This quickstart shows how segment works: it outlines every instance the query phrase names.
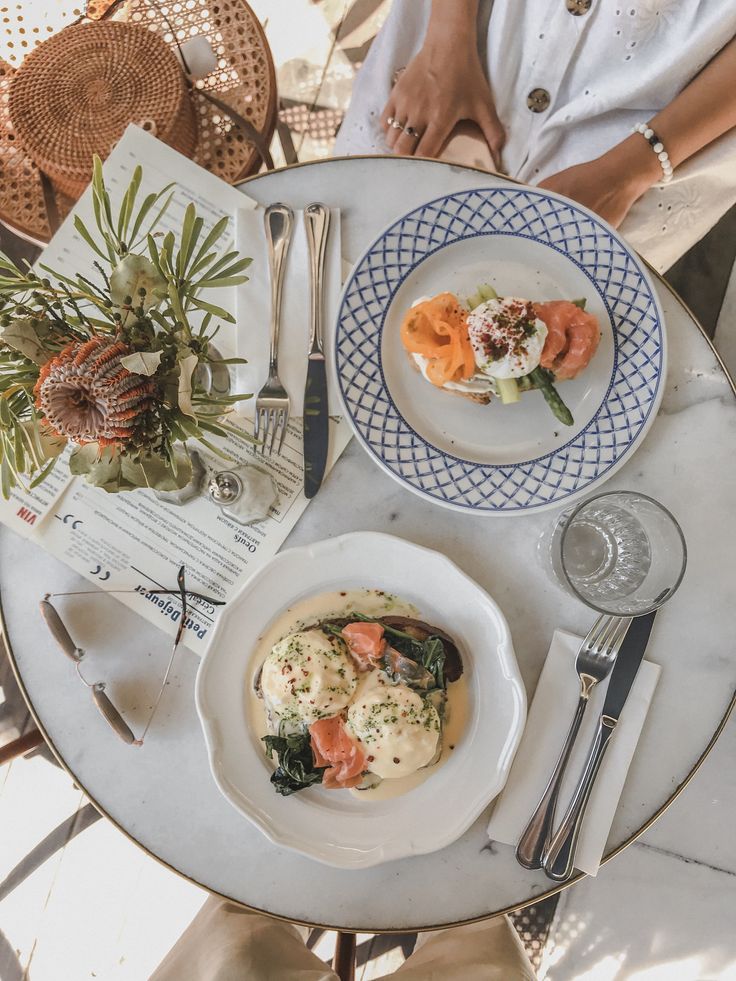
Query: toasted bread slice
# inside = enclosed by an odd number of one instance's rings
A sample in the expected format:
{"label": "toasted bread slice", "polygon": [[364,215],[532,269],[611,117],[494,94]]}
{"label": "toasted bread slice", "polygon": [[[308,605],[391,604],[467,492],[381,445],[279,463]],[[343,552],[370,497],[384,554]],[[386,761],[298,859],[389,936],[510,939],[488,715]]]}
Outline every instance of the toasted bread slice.
{"label": "toasted bread slice", "polygon": [[[440,389],[447,394],[460,397],[471,401],[477,404],[481,404],[485,405],[490,403],[493,397],[491,392],[484,393],[474,392],[465,392],[454,389],[444,388]],[[405,352],[414,370],[421,374],[421,370],[410,352],[405,350]]]}

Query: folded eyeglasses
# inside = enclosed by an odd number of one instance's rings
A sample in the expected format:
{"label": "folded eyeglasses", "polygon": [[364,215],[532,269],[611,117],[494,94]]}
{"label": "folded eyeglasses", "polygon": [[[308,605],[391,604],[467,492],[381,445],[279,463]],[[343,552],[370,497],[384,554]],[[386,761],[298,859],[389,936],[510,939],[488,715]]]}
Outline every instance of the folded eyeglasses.
{"label": "folded eyeglasses", "polygon": [[108,591],[90,590],[71,592],[47,593],[40,603],[40,609],[52,635],[65,655],[75,663],[77,673],[82,682],[91,690],[93,700],[104,718],[120,738],[129,745],[141,746],[156,713],[169,677],[175,656],[183,634],[187,617],[187,596],[199,599],[216,606],[224,606],[224,601],[211,598],[195,592],[187,591],[185,585],[185,566],[181,565],[177,574],[177,589],[146,589],[147,593],[179,596],[182,608],[174,643],[162,683],[141,736],[137,738],[105,691],[105,682],[91,682],[83,675],[81,667],[86,652],[75,643],[56,608],[51,602],[51,598],[76,595],[101,596],[109,593],[131,593],[137,590],[112,590]]}

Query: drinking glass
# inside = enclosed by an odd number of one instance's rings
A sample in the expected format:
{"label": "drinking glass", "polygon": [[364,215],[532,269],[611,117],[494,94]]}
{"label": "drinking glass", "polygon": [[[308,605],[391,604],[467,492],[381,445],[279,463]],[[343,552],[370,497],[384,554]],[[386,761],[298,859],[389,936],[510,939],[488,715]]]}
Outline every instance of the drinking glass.
{"label": "drinking glass", "polygon": [[594,610],[616,616],[640,616],[655,610],[670,598],[680,585],[686,567],[687,551],[683,534],[674,516],[659,502],[641,493],[629,491],[614,491],[595,496],[564,512],[540,540],[539,548],[542,559],[560,585]]}

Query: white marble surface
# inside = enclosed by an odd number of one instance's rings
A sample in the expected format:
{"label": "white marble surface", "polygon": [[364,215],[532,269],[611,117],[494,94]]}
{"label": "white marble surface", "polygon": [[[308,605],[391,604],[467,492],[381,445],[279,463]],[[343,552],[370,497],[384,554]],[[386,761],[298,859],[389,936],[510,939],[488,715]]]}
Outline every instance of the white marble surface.
{"label": "white marble surface", "polygon": [[731,831],[736,800],[733,759],[736,752],[736,719],[731,719],[717,745],[684,792],[651,829],[602,870],[596,880],[585,880],[562,895],[547,945],[538,981],[707,981],[732,981],[736,976],[736,940],[733,929],[736,887],[736,839]]}
{"label": "white marble surface", "polygon": [[[126,831],[165,862],[202,884],[252,906],[295,919],[370,930],[422,928],[490,914],[548,892],[549,881],[516,865],[510,848],[488,849],[482,818],[460,841],[438,853],[353,873],[328,869],[272,846],[221,798],[210,777],[192,698],[196,657],[182,656],[152,735],[140,752],[122,746],[111,736],[67,661],[54,649],[37,614],[37,601],[44,590],[70,588],[76,578],[58,563],[4,531],[0,536],[0,586],[10,637],[23,680],[51,739],[79,782]],[[663,501],[681,520],[690,550],[689,570],[676,600],[658,616],[647,657],[662,664],[662,676],[609,838],[609,850],[621,845],[664,805],[698,760],[729,705],[736,680],[732,586],[736,578],[736,531],[730,518],[736,475],[736,400],[705,339],[665,286],[660,286],[670,340],[670,371],[663,409],[643,446],[607,486],[642,490]],[[541,530],[555,515],[491,520],[447,513],[410,495],[372,464],[358,444],[352,443],[287,543],[300,544],[355,529],[385,530],[445,552],[495,596],[509,620],[525,685],[532,692],[554,625],[584,632],[591,615],[547,582],[536,563],[534,545]],[[310,165],[261,177],[247,188],[261,203],[281,199],[297,207],[319,198],[343,209],[344,253],[353,260],[377,232],[396,215],[438,194],[496,182],[493,177],[439,164],[399,159],[355,160]],[[167,653],[165,640],[109,598],[96,600],[95,613],[68,600],[80,641],[91,651],[88,671],[106,680],[134,722],[141,719],[163,669]]]}

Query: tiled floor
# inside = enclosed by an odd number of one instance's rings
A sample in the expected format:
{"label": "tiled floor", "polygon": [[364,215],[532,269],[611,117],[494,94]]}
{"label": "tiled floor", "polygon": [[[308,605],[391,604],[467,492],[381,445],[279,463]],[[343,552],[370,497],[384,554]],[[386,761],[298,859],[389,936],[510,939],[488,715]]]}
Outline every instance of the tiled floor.
{"label": "tiled floor", "polygon": [[[204,893],[145,855],[110,824],[84,808],[79,815],[91,824],[56,851],[49,844],[45,861],[24,879],[23,858],[51,832],[85,804],[67,775],[41,755],[0,767],[0,981],[84,981],[144,981],[206,898]],[[736,981],[736,942],[732,925],[736,911],[736,839],[732,832],[736,801],[733,760],[736,755],[736,723],[732,722],[690,786],[654,827],[598,875],[563,894],[543,957],[540,979],[561,981]],[[328,155],[358,66],[388,10],[390,0],[250,0],[265,27],[278,69],[283,145],[275,145],[277,163]],[[357,981],[378,977],[401,963],[403,952],[394,943],[362,937]],[[736,372],[736,271],[729,281],[715,338],[728,364]],[[334,939],[330,934],[318,939],[316,951],[328,958]],[[3,729],[0,703],[0,742]]]}

